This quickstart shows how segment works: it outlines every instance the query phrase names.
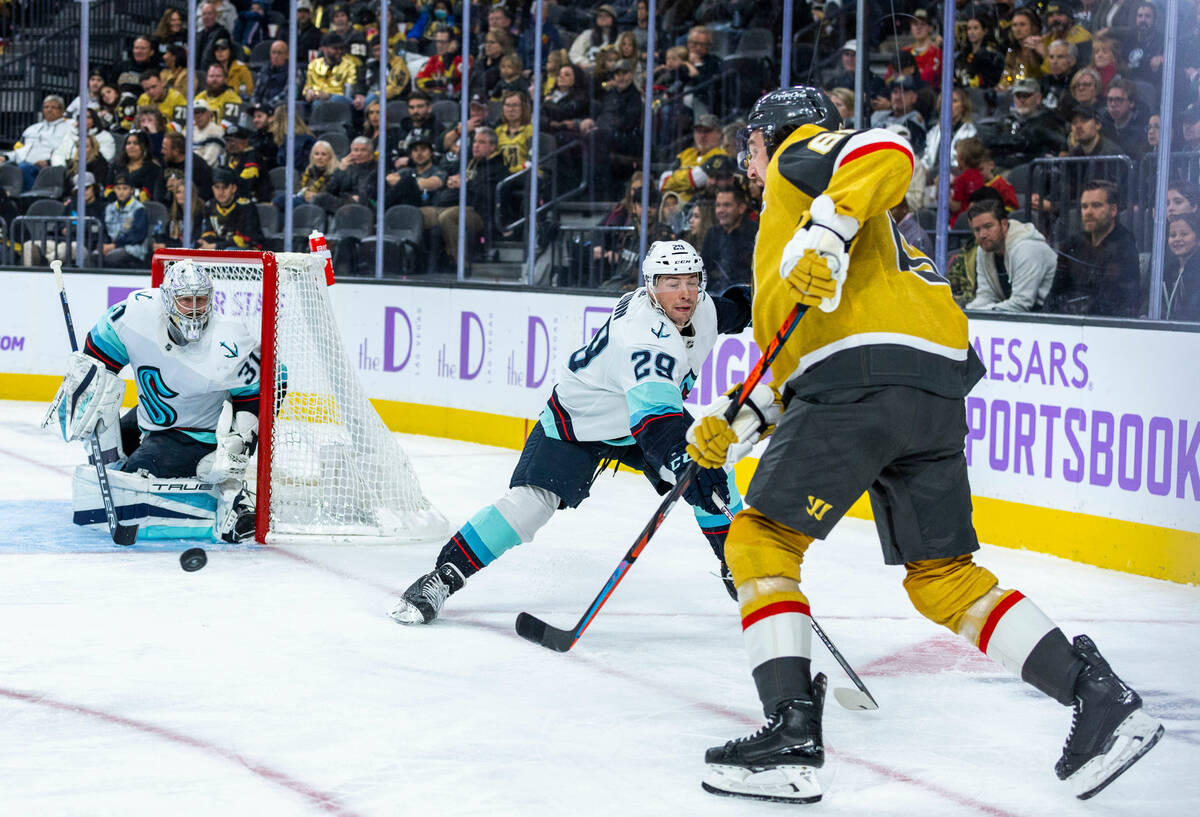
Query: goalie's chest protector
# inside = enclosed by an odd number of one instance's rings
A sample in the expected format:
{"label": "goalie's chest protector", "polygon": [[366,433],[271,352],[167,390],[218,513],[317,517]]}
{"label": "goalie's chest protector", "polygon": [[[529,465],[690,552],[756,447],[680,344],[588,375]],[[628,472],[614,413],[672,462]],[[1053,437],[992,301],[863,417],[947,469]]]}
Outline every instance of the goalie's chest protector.
{"label": "goalie's chest protector", "polygon": [[200,341],[181,346],[169,338],[158,290],[142,290],[128,297],[124,314],[112,324],[126,349],[138,392],[138,424],[143,431],[177,429],[192,432],[211,432],[215,427],[224,401],[232,390],[240,394],[256,392],[259,376],[258,342],[242,324],[214,313]]}
{"label": "goalie's chest protector", "polygon": [[[622,297],[614,308],[611,318],[587,344],[572,355],[555,390],[558,405],[568,416],[576,439],[632,443],[631,420],[636,413],[636,397],[627,396],[641,385],[654,382],[672,384],[681,408],[683,399],[691,389],[717,339],[717,314],[712,300],[702,293],[686,336],[658,310],[643,287]],[[549,413],[543,413],[543,425],[551,435],[554,427]]]}

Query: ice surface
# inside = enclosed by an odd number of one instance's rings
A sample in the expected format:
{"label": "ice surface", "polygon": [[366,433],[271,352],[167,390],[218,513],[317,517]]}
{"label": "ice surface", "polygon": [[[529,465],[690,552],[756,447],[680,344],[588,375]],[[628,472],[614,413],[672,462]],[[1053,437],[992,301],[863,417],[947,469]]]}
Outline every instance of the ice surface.
{"label": "ice surface", "polygon": [[[1044,608],[1068,633],[1087,632],[1168,729],[1159,747],[1096,799],[1082,804],[1052,774],[1071,715],[913,611],[901,586],[902,570],[883,566],[871,524],[849,519],[809,553],[804,580],[816,616],[882,705],[874,714],[826,708],[826,798],[817,806],[783,806],[715,798],[699,789],[704,748],[756,729],[761,718],[741,643],[737,615],[714,573],[716,564],[686,509],[678,507],[579,643],[567,654],[552,653],[517,638],[512,621],[524,609],[561,627],[578,620],[658,502],[642,478],[603,476],[583,509],[559,513],[535,542],[507,554],[448,602],[441,620],[429,627],[401,627],[385,611],[413,578],[429,569],[441,542],[408,546],[243,548],[210,546],[208,567],[188,575],[177,564],[184,542],[117,549],[104,533],[79,530],[69,522],[70,473],[83,453],[36,429],[40,404],[0,404],[0,815],[78,816],[480,815],[570,817],[765,815],[805,811],[827,815],[1195,815],[1200,813],[1200,589],[1112,572],[1034,554],[984,546],[978,560]],[[456,525],[504,489],[517,453],[408,435],[402,439],[429,497]],[[838,687],[849,683],[814,638],[815,662]]]}

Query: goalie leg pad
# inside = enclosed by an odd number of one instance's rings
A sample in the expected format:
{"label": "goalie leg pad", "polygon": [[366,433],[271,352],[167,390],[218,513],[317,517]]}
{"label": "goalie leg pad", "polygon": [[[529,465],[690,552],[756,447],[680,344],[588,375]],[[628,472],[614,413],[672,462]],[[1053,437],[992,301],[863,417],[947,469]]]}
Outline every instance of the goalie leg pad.
{"label": "goalie leg pad", "polygon": [[[179,479],[162,479],[139,473],[128,473],[112,470],[108,475],[117,517],[122,524],[139,524],[138,540],[188,538],[211,539],[218,497],[212,485],[193,478]],[[98,486],[95,468],[89,465],[81,465],[76,468],[73,483],[73,520],[75,524],[94,528],[107,534],[107,521]]]}

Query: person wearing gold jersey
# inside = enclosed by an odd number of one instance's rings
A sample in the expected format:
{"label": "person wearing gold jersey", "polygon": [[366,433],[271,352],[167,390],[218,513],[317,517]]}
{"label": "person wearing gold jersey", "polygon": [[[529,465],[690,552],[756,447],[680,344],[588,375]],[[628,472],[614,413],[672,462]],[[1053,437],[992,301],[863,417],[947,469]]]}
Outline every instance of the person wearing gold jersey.
{"label": "person wearing gold jersey", "polygon": [[1141,710],[1141,698],[1116,677],[1087,635],[1070,640],[1036,605],[1017,591],[1000,587],[994,574],[972,562],[977,549],[965,455],[965,396],[985,371],[968,340],[966,320],[933,263],[903,239],[887,212],[903,198],[913,171],[912,148],[890,130],[840,131],[841,118],[831,100],[819,89],[796,86],[760,98],[748,119],[743,156],[749,176],[764,182],[763,206],[754,260],[753,320],[757,342],[764,347],[798,301],[809,308],[771,366],[773,384],[757,386],[731,423],[723,417],[732,397],[723,397],[688,431],[689,453],[703,468],[726,466],[764,433],[772,436],[749,487],[746,509],[731,524],[726,546],[754,678],[769,723],[753,735],[707,750],[705,789],[716,794],[807,803],[821,799],[823,673],[812,678],[810,605],[800,586],[801,562],[813,540],[823,539],[864,491],[869,495],[886,563],[905,566],[904,587],[918,612],[959,634],[1024,681],[1075,710],[1073,726],[1056,771],[1083,799],[1096,793],[1152,747],[1164,730]]}

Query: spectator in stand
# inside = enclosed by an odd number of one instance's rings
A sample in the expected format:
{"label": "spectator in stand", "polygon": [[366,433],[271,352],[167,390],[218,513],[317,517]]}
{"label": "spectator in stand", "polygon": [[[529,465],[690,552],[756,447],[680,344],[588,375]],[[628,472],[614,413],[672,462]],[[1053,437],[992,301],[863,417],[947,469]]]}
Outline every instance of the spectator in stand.
{"label": "spectator in stand", "polygon": [[265,242],[256,206],[252,203],[237,196],[239,181],[235,172],[226,168],[219,168],[213,172],[213,199],[207,202],[201,211],[197,213],[193,233],[200,249],[238,249],[261,250]]}
{"label": "spectator in stand", "polygon": [[543,129],[550,132],[578,134],[580,123],[590,114],[591,102],[587,92],[587,81],[583,71],[578,66],[568,63],[559,68],[552,88],[544,100],[541,108]]}
{"label": "spectator in stand", "polygon": [[716,223],[714,203],[707,199],[697,199],[686,205],[685,212],[687,229],[681,237],[694,246],[703,247],[708,232],[713,228]]}
{"label": "spectator in stand", "polygon": [[211,108],[206,100],[198,97],[193,102],[193,151],[212,168],[216,167],[217,162],[224,149],[224,129],[216,122]]}
{"label": "spectator in stand", "polygon": [[176,8],[167,8],[162,14],[158,23],[152,34],[153,38],[158,44],[159,51],[164,54],[170,45],[185,46],[188,38],[186,23],[183,12]]}
{"label": "spectator in stand", "polygon": [[509,54],[515,54],[512,37],[505,31],[488,31],[484,37],[483,58],[471,66],[470,79],[470,90],[472,97],[478,96],[486,100],[496,100],[496,88],[501,83],[500,62],[503,57]]}
{"label": "spectator in stand", "polygon": [[510,174],[519,172],[528,164],[532,146],[533,128],[531,121],[531,102],[527,93],[523,91],[511,91],[502,100],[501,122],[496,129],[499,152]]}
{"label": "spectator in stand", "polygon": [[[97,71],[93,71],[88,75],[87,86],[87,101],[85,107],[90,108],[98,107],[99,103],[99,93],[101,88],[104,84],[104,75]],[[65,114],[68,118],[76,118],[80,107],[80,97],[76,96],[74,100],[67,106]]]}
{"label": "spectator in stand", "polygon": [[1004,75],[997,87],[1004,89],[1010,88],[1019,80],[1028,78],[1037,79],[1041,74],[1042,55],[1038,49],[1043,46],[1040,18],[1032,8],[1024,7],[1014,11],[1009,29],[1010,45],[1004,59]]}
{"label": "spectator in stand", "polygon": [[139,107],[135,119],[135,129],[146,135],[149,141],[151,158],[157,162],[161,162],[161,148],[163,136],[168,130],[167,122],[160,111],[155,106]]}
{"label": "spectator in stand", "polygon": [[1158,114],[1152,114],[1148,120],[1146,130],[1146,140],[1142,150],[1142,155],[1152,154],[1157,152],[1159,142],[1161,133],[1161,116]]}
{"label": "spectator in stand", "polygon": [[629,61],[634,65],[635,82],[639,90],[643,90],[646,63],[641,50],[632,31],[624,31],[619,35],[615,48],[617,59],[624,59]]}
{"label": "spectator in stand", "polygon": [[1164,266],[1162,290],[1163,305],[1161,317],[1165,320],[1200,322],[1200,251],[1200,219],[1194,211],[1169,217],[1167,243],[1172,257]]}
{"label": "spectator in stand", "polygon": [[219,113],[221,119],[224,124],[234,123],[240,118],[242,99],[227,83],[227,75],[224,67],[220,63],[214,62],[207,67],[205,90],[195,96],[193,104],[202,99],[206,101],[213,113]]}
{"label": "spectator in stand", "polygon": [[[844,88],[851,91],[855,86],[855,70],[857,54],[857,40],[851,39],[844,43],[839,53],[840,63],[840,70],[828,78],[824,85],[827,91],[837,88]],[[890,92],[883,78],[871,71],[867,71],[864,77],[864,90],[863,113],[868,119],[874,111],[887,110],[890,106]],[[844,118],[851,119],[852,113]]]}
{"label": "spectator in stand", "polygon": [[1002,204],[993,199],[974,203],[967,212],[967,218],[977,244],[975,274],[977,287],[975,297],[965,308],[1006,312],[1021,312],[1038,311],[1045,303],[1054,280],[1056,260],[1055,252],[1033,226],[1009,219]]}
{"label": "spectator in stand", "polygon": [[[972,118],[972,109],[969,95],[965,89],[955,87],[952,91],[952,105],[951,176],[960,172],[955,148],[962,140],[979,136]],[[927,134],[924,151],[921,155],[921,162],[929,176],[936,174],[940,144],[940,122],[935,122]],[[937,106],[940,111],[940,95]]]}
{"label": "spectator in stand", "polygon": [[1122,147],[1109,139],[1103,133],[1101,116],[1094,108],[1081,108],[1074,110],[1071,119],[1070,148],[1067,155],[1074,156],[1107,156],[1118,155],[1125,152]]}
{"label": "spectator in stand", "polygon": [[117,88],[123,92],[132,94],[136,98],[142,91],[140,83],[141,76],[148,71],[158,73],[162,67],[160,56],[149,37],[139,36],[134,39],[130,51],[130,59],[117,65]]}
{"label": "spectator in stand", "polygon": [[[187,189],[182,182],[182,175],[172,171],[167,188],[171,198],[168,204],[168,218],[166,222],[156,226],[153,233],[153,249],[182,247],[183,241],[184,207]],[[203,212],[204,203],[196,189],[192,188],[191,212],[194,220],[195,214]],[[200,161],[195,164],[204,165]]]}
{"label": "spectator in stand", "polygon": [[993,34],[993,16],[982,6],[974,6],[975,11],[965,24],[966,45],[955,54],[955,71],[957,84],[964,86],[988,89],[993,88],[1000,82],[1004,71],[1004,56],[1000,53]]}
{"label": "spectator in stand", "polygon": [[[176,172],[182,178],[186,160],[186,138],[182,133],[172,132],[163,135],[162,150],[162,166],[165,178],[166,174]],[[192,162],[193,176],[193,186],[204,200],[211,198],[212,169],[206,161],[198,160]],[[164,196],[158,200],[168,205],[173,199],[164,186]]]}
{"label": "spectator in stand", "polygon": [[502,31],[508,34],[515,42],[519,34],[519,28],[515,23],[512,13],[506,5],[500,3],[493,6],[488,12],[487,17],[488,31]]}
{"label": "spectator in stand", "polygon": [[922,81],[929,85],[939,81],[941,71],[942,53],[931,37],[933,30],[928,9],[918,8],[912,12],[909,29],[913,41],[902,50],[913,55]]}
{"label": "spectator in stand", "polygon": [[147,253],[146,242],[149,235],[148,219],[144,208],[135,195],[135,183],[126,172],[118,172],[114,179],[113,190],[115,197],[105,208],[104,221],[108,241],[101,245],[104,266],[122,268],[143,266]]}
{"label": "spectator in stand", "polygon": [[688,50],[687,64],[696,72],[692,74],[691,84],[710,111],[720,111],[719,90],[722,61],[711,53],[713,34],[711,29],[703,25],[691,28],[688,33],[686,43]]}
{"label": "spectator in stand", "polygon": [[[101,190],[106,186],[111,174],[110,164],[101,153],[95,137],[88,135],[85,147],[85,173],[89,173]],[[78,157],[77,152],[68,158],[65,164],[64,198],[70,199],[76,195],[76,184],[78,173]]]}
{"label": "spectator in stand", "polygon": [[185,96],[187,92],[187,51],[183,46],[171,45],[162,53],[163,67],[159,75],[163,82],[178,93]]}
{"label": "spectator in stand", "polygon": [[1119,77],[1110,82],[1105,98],[1106,104],[1102,122],[1106,135],[1121,147],[1121,153],[1138,158],[1145,140],[1146,118],[1140,113],[1136,87],[1132,81]]}
{"label": "spectator in stand", "polygon": [[1158,21],[1159,11],[1153,2],[1140,2],[1136,8],[1134,29],[1112,33],[1122,41],[1126,55],[1126,69],[1122,71],[1122,76],[1160,86],[1162,79],[1162,67],[1165,36],[1162,27]]}
{"label": "spectator in stand", "polygon": [[601,4],[593,10],[593,26],[581,32],[574,40],[569,50],[569,55],[572,62],[586,70],[592,69],[596,55],[601,48],[615,45],[618,34],[616,22],[617,14],[610,4]]}
{"label": "spectator in stand", "polygon": [[[220,39],[231,40],[232,36],[229,28],[222,24],[218,17],[218,3],[211,0],[201,5],[199,10],[200,24],[196,34],[196,44],[197,66],[206,65],[213,61],[213,44]],[[234,10],[230,25],[236,24],[236,12]]]}
{"label": "spectator in stand", "polygon": [[[1099,108],[1105,104],[1101,92],[1102,81],[1097,71],[1089,66],[1080,69],[1075,73],[1070,82],[1070,98],[1066,102],[1066,111],[1072,111],[1077,108]],[[1064,105],[1060,105],[1061,110]]]}
{"label": "spectator in stand", "polygon": [[[212,11],[220,25],[231,31],[236,25],[238,18],[238,10],[232,0],[209,0],[204,4],[213,6]],[[203,23],[205,17],[203,7],[197,11],[197,18]]]}
{"label": "spectator in stand", "polygon": [[956,226],[958,217],[969,208],[974,192],[985,186],[991,186],[996,189],[1008,211],[1015,210],[1019,203],[1014,189],[1004,178],[995,175],[995,164],[989,151],[979,139],[968,138],[960,141],[956,147],[958,165],[962,169],[960,174],[954,179],[951,190],[949,208],[951,213],[950,222],[951,227]]}
{"label": "spectator in stand", "polygon": [[1109,85],[1118,74],[1121,67],[1117,57],[1117,44],[1115,40],[1098,36],[1093,42],[1092,60],[1089,67],[1096,71],[1100,78],[1100,93],[1106,91]]}
{"label": "spectator in stand", "polygon": [[[493,232],[496,187],[509,173],[499,152],[496,132],[487,126],[476,129],[471,146],[472,155],[468,163],[465,183],[467,203],[465,218],[468,246],[478,246],[482,235],[486,244]],[[460,212],[456,204],[438,211],[437,220],[445,252],[457,267],[457,237]],[[463,180],[458,173],[447,177],[446,187],[455,197]]]}
{"label": "spectator in stand", "polygon": [[358,67],[356,63],[343,56],[345,44],[343,38],[334,31],[324,35],[321,41],[322,56],[312,61],[308,65],[303,95],[314,111],[322,104],[331,100],[338,100],[352,105],[354,101],[351,97],[358,81]]}
{"label": "spectator in stand", "polygon": [[1070,85],[1075,73],[1077,62],[1077,49],[1074,44],[1063,40],[1055,40],[1047,47],[1047,70],[1043,75],[1040,82],[1044,105],[1049,109],[1059,111],[1061,116],[1069,114],[1073,107],[1073,102],[1070,91]]}
{"label": "spectator in stand", "polygon": [[500,81],[495,88],[496,99],[503,100],[509,93],[518,92],[529,93],[529,81],[522,73],[522,61],[515,53],[503,56],[500,61]]}
{"label": "spectator in stand", "polygon": [[250,146],[251,131],[236,124],[227,129],[225,136],[225,151],[218,161],[218,169],[223,168],[233,171],[238,180],[238,196],[241,198],[266,202],[271,200],[271,185],[266,173],[261,172],[260,160],[256,150]]}
{"label": "spectator in stand", "polygon": [[[402,119],[399,124],[401,142],[406,140],[413,130],[418,129],[435,133],[440,133],[442,128],[433,115],[431,102],[429,97],[421,91],[417,91],[410,94],[407,103],[408,116]],[[394,167],[400,168],[408,166],[407,160],[403,158],[405,154],[401,151],[399,155],[401,159]]]}
{"label": "spectator in stand", "polygon": [[[556,26],[549,18],[549,13],[554,4],[546,1],[543,5],[542,36],[542,50],[543,58],[552,52],[563,48],[563,40],[561,34]],[[523,65],[532,66],[535,58],[535,26],[532,18],[525,31],[521,33],[518,41],[517,52]]]}
{"label": "spectator in stand", "polygon": [[421,208],[425,230],[432,230],[437,224],[436,204],[443,200],[440,193],[444,190],[448,172],[435,164],[434,142],[432,135],[418,130],[412,133],[406,143],[406,151],[410,159],[409,167],[400,171],[394,171],[386,175],[385,207],[390,207],[396,204],[405,204]]}
{"label": "spectator in stand", "polygon": [[271,39],[269,32],[269,25],[267,17],[267,7],[271,4],[262,2],[250,2],[249,8],[241,10],[238,16],[238,20],[232,31],[235,42],[240,44],[247,54],[260,42]]}
{"label": "spectator in stand", "polygon": [[918,92],[922,86],[921,80],[914,76],[898,76],[891,82],[891,106],[888,110],[875,112],[871,118],[871,126],[876,127],[885,127],[891,124],[903,125],[910,133],[912,146],[918,154],[925,149],[926,131],[923,117],[916,108]]}
{"label": "spectator in stand", "polygon": [[[31,255],[24,265],[29,266],[39,265],[56,259],[73,261],[75,253],[76,226],[74,218],[78,212],[78,199],[72,182],[65,198],[63,216],[71,218],[72,223],[64,224],[57,229],[57,234],[62,240],[45,244],[45,256],[40,259],[42,245],[34,241],[25,242],[22,249]],[[99,239],[102,244],[108,240],[104,232],[105,216],[108,203],[101,197],[98,180],[89,172],[85,172],[84,181],[84,217],[94,219],[98,222],[100,231]],[[89,232],[92,226],[88,225]]]}
{"label": "spectator in stand", "polygon": [[[115,141],[111,133],[99,127],[99,118],[96,110],[88,109],[87,116],[87,136],[96,141],[98,151],[106,163],[115,159],[116,149]],[[58,166],[68,165],[71,159],[78,157],[78,129],[73,126],[64,133],[62,140],[51,155],[51,165]],[[104,172],[93,171],[102,187],[107,181],[106,168]],[[89,170],[93,170],[89,159]]]}
{"label": "spectator in stand", "polygon": [[[268,129],[272,142],[276,145],[275,166],[286,165],[286,153],[288,126],[287,107],[281,107],[272,112]],[[294,168],[307,166],[309,153],[316,140],[314,133],[296,111],[292,126],[294,133]]]}
{"label": "spectator in stand", "polygon": [[931,257],[933,256],[933,245],[926,231],[921,225],[915,213],[910,209],[907,196],[889,211],[892,220],[901,236],[914,248]]}
{"label": "spectator in stand", "polygon": [[[313,144],[309,154],[309,163],[294,181],[296,189],[293,198],[293,206],[310,203],[325,207],[328,211],[330,205],[335,203],[332,198],[322,202],[318,197],[325,192],[337,169],[337,160],[330,142],[319,140]],[[274,200],[275,205],[280,209],[284,209],[286,192],[277,190]]]}
{"label": "spectator in stand", "polygon": [[133,188],[135,197],[141,202],[161,199],[163,188],[162,168],[152,158],[150,139],[144,132],[136,130],[128,134],[121,149],[117,154],[115,165],[116,175],[125,178]]}
{"label": "spectator in stand", "polygon": [[326,189],[333,201],[323,199],[322,203],[330,213],[335,211],[339,206],[350,203],[373,206],[377,186],[376,177],[378,164],[375,156],[373,143],[367,137],[359,136],[352,141],[349,153],[339,163],[338,168]]}
{"label": "spectator in stand", "polygon": [[1117,222],[1118,209],[1116,185],[1103,179],[1084,183],[1080,199],[1080,214],[1083,232],[1072,234],[1062,248],[1058,262],[1058,269],[1047,310],[1060,313],[1115,317],[1135,317],[1140,314],[1143,297],[1139,284],[1139,257],[1134,235]]}
{"label": "spectator in stand", "polygon": [[[368,42],[369,56],[361,73],[363,86],[358,90],[364,97],[364,104],[368,106],[379,99],[381,55],[381,43],[378,35],[373,35]],[[406,98],[411,89],[411,77],[405,58],[400,55],[391,55],[388,60],[386,87],[386,100],[390,100]]]}
{"label": "spectator in stand", "polygon": [[352,25],[348,9],[344,6],[336,5],[331,7],[329,32],[338,34],[343,40],[345,50],[344,55],[345,60],[354,64],[356,68],[361,68],[367,57],[367,49],[365,32],[356,28]]}
{"label": "spectator in stand", "polygon": [[853,127],[854,105],[854,93],[848,88],[842,87],[826,88],[826,93],[837,109],[840,117],[844,126]]}
{"label": "spectator in stand", "polygon": [[101,88],[99,94],[99,103],[95,109],[100,119],[102,129],[117,133],[125,129],[122,125],[122,113],[120,109],[120,94],[113,86],[105,84]]}
{"label": "spectator in stand", "polygon": [[457,97],[461,91],[461,57],[454,53],[458,43],[451,40],[450,32],[443,30],[436,33],[434,37],[435,52],[421,69],[416,78],[416,84],[419,90],[437,99]]}
{"label": "spectator in stand", "polygon": [[1072,14],[1073,9],[1066,0],[1050,0],[1043,8],[1045,19],[1045,30],[1040,51],[1045,57],[1041,67],[1044,74],[1049,71],[1049,46],[1056,41],[1066,41],[1076,46],[1078,54],[1086,61],[1090,56],[1092,36],[1086,28],[1076,23]]}
{"label": "spectator in stand", "polygon": [[714,206],[714,215],[717,225],[706,232],[700,252],[704,262],[708,277],[707,290],[718,295],[734,284],[751,284],[751,274],[758,223],[746,217],[747,203],[744,191],[736,184],[717,191]]}
{"label": "spectator in stand", "polygon": [[325,33],[312,22],[312,5],[311,0],[298,0],[296,16],[297,22],[297,35],[299,42],[299,47],[297,55],[297,62],[302,65],[320,57],[321,41]]}
{"label": "spectator in stand", "polygon": [[1200,104],[1181,111],[1176,115],[1180,130],[1180,143],[1174,152],[1185,152],[1200,151]]}
{"label": "spectator in stand", "polygon": [[1196,183],[1180,179],[1170,182],[1167,195],[1166,213],[1168,217],[1183,214],[1200,212],[1200,187]]}
{"label": "spectator in stand", "polygon": [[1044,108],[1039,85],[1037,79],[1025,78],[1014,83],[1012,90],[1012,110],[997,123],[981,133],[981,137],[994,156],[998,157],[1002,167],[1009,168],[1030,162],[1037,158],[1060,154],[1065,147],[1066,138],[1062,124],[1053,113]]}
{"label": "spectator in stand", "polygon": [[186,125],[186,98],[182,94],[163,82],[160,74],[152,71],[146,71],[141,78],[142,94],[137,101],[138,107],[154,106],[166,120],[181,128]]}
{"label": "spectator in stand", "polygon": [[253,90],[249,100],[253,106],[265,106],[272,109],[286,104],[288,76],[287,70],[289,55],[287,42],[277,39],[270,46],[268,63],[259,69],[253,80]]}
{"label": "spectator in stand", "polygon": [[221,65],[225,69],[226,77],[226,84],[237,93],[240,98],[248,100],[254,89],[254,82],[249,69],[246,64],[234,58],[233,47],[229,39],[217,39],[213,44],[213,62]]}
{"label": "spectator in stand", "polygon": [[22,132],[21,138],[11,154],[3,159],[14,161],[21,169],[23,176],[23,189],[28,190],[32,188],[37,175],[42,169],[50,166],[52,157],[55,150],[67,136],[68,130],[75,127],[74,123],[64,117],[65,104],[61,96],[50,95],[44,98],[42,105],[42,120],[31,125]]}
{"label": "spectator in stand", "polygon": [[586,136],[593,131],[597,132],[593,165],[596,175],[592,188],[597,198],[615,195],[641,161],[642,145],[642,120],[643,98],[634,85],[632,65],[621,60],[616,66],[613,76],[595,109],[595,119],[584,119],[580,126],[581,133]]}
{"label": "spectator in stand", "polygon": [[679,153],[670,169],[662,173],[659,179],[659,191],[664,194],[671,192],[678,194],[682,202],[686,203],[704,191],[715,159],[721,159],[728,163],[729,158],[721,149],[721,125],[714,114],[704,114],[697,118],[693,127],[693,144]]}
{"label": "spectator in stand", "polygon": [[458,26],[450,0],[435,0],[431,3],[427,3],[417,16],[412,27],[407,34],[409,50],[428,55],[431,45],[436,42],[437,34],[445,32],[448,38],[458,34]]}

